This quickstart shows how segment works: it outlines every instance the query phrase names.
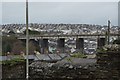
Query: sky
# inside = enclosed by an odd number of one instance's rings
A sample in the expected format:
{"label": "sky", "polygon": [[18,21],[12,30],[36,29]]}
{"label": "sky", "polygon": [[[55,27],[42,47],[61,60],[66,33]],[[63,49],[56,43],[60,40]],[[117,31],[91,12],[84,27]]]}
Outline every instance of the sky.
{"label": "sky", "polygon": [[[118,2],[30,2],[29,5],[29,23],[57,23],[76,24],[94,24],[103,25],[107,25],[107,20],[111,20],[111,24],[114,25],[118,25]],[[2,5],[2,22],[3,24],[14,23],[25,23],[25,2],[3,2]]]}
{"label": "sky", "polygon": [[2,24],[2,3],[0,1],[0,24]]}
{"label": "sky", "polygon": [[[119,0],[28,0],[30,2],[119,2]],[[15,1],[20,2],[25,2],[26,0],[2,0],[2,2],[17,2]]]}

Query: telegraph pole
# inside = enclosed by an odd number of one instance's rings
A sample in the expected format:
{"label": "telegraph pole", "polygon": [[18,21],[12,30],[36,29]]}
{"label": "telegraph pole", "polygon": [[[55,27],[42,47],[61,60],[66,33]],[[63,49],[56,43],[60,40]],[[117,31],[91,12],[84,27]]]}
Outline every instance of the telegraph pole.
{"label": "telegraph pole", "polygon": [[28,27],[28,0],[26,0],[26,79],[30,78],[29,77],[29,62],[28,58],[29,48],[29,44],[28,46],[29,42],[29,38]]}
{"label": "telegraph pole", "polygon": [[110,23],[111,23],[109,19],[108,21],[108,32],[107,30],[108,34],[107,33],[108,37],[108,46],[110,42]]}
{"label": "telegraph pole", "polygon": [[118,40],[120,40],[120,35],[119,37],[120,31],[120,0],[118,3]]}

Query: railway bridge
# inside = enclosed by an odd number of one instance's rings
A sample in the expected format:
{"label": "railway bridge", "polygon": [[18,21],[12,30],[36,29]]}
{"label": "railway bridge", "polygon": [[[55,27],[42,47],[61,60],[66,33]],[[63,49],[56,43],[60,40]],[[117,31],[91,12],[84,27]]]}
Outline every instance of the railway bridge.
{"label": "railway bridge", "polygon": [[[49,43],[48,40],[51,39],[57,39],[57,47],[61,49],[63,49],[65,46],[65,39],[70,38],[75,38],[76,40],[76,49],[78,49],[82,51],[84,50],[84,39],[86,38],[90,38],[97,39],[97,48],[100,48],[104,46],[107,40],[108,40],[110,39],[106,39],[109,37],[105,34],[86,34],[72,35],[65,35],[61,34],[63,35],[58,35],[54,34],[54,35],[47,34],[45,35],[29,35],[29,40],[36,40],[40,41],[41,46],[43,49],[44,50],[48,50],[49,45],[47,44]],[[26,36],[24,35],[20,36],[19,35],[18,39],[23,40],[27,39],[26,38]],[[120,34],[109,34],[110,37],[119,37],[120,35]]]}

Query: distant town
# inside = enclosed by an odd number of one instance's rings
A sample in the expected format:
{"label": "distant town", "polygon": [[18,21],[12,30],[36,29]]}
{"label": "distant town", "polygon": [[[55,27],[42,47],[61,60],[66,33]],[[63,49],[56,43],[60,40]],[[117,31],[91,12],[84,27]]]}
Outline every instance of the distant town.
{"label": "distant town", "polygon": [[[105,33],[107,29],[107,25],[103,25],[102,27],[102,25],[98,25],[84,24],[44,24],[32,23],[30,24],[29,25],[29,29],[34,31],[43,32],[49,32],[53,33],[56,32],[60,32],[60,34],[94,34],[98,33],[102,34],[100,33]],[[5,24],[1,25],[2,27],[2,33],[8,33],[12,31],[15,33],[21,33],[21,34],[25,31],[26,27],[26,25],[24,24]],[[117,33],[118,31],[118,26],[115,26],[111,25],[111,33]]]}

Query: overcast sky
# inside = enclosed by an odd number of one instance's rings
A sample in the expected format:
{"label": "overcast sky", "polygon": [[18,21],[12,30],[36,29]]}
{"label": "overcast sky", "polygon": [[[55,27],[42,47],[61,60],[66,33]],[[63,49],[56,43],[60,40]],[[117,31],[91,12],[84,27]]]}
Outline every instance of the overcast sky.
{"label": "overcast sky", "polygon": [[0,24],[2,24],[2,3],[0,1]]}
{"label": "overcast sky", "polygon": [[[111,20],[112,25],[118,25],[118,3],[116,2],[32,2],[30,3],[29,4],[29,23],[73,23],[86,24],[84,23],[91,24],[95,24],[106,25],[108,19]],[[2,22],[3,24],[12,23],[25,23],[25,3],[23,2],[3,2],[2,5]]]}

